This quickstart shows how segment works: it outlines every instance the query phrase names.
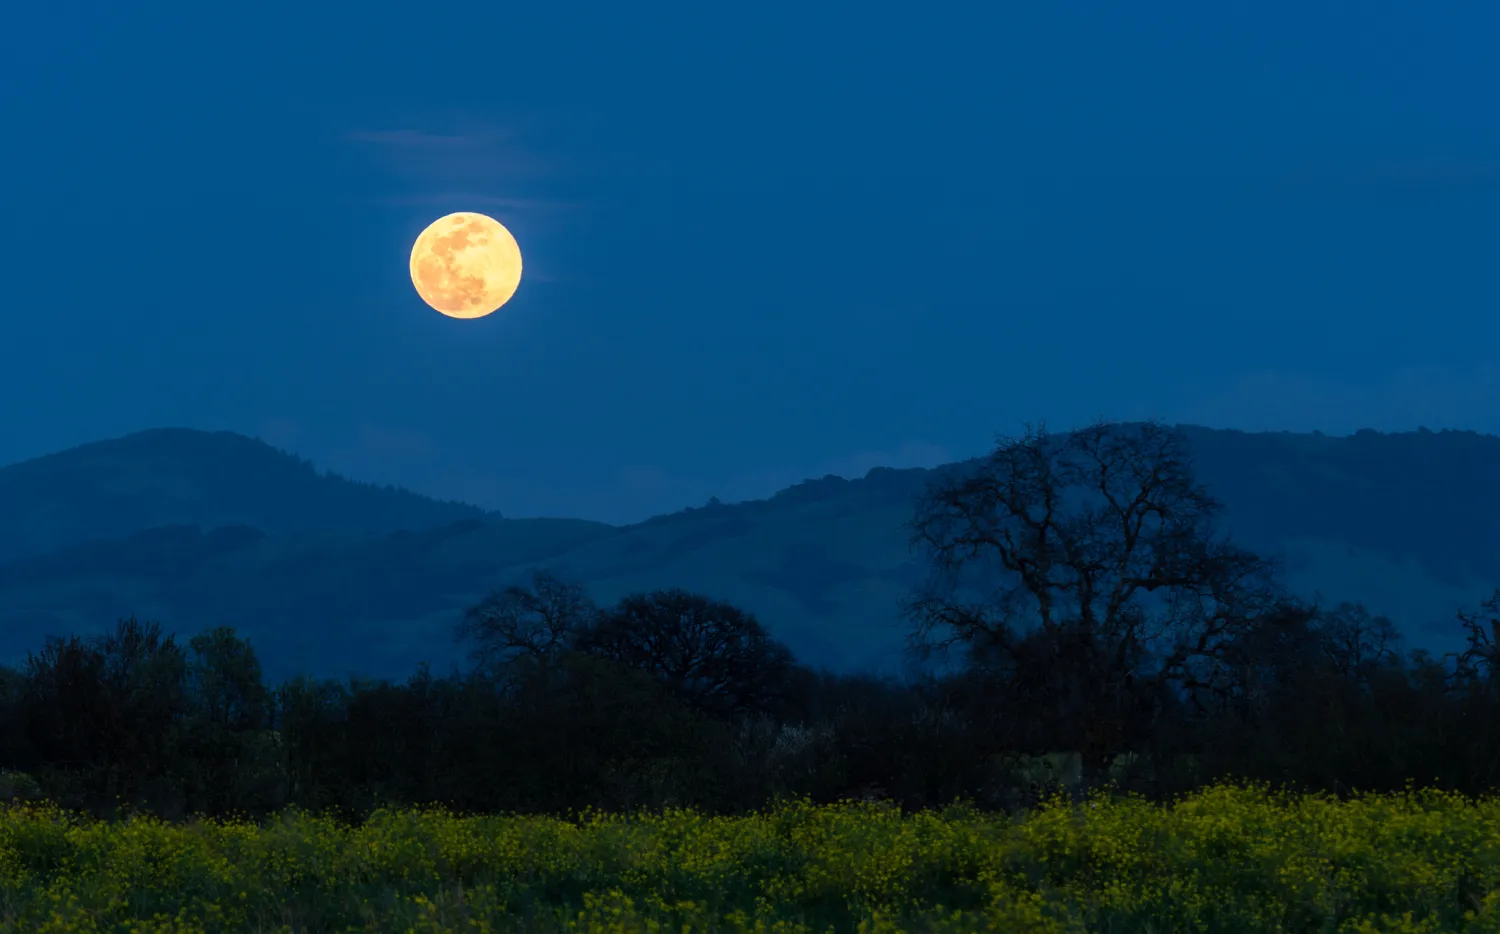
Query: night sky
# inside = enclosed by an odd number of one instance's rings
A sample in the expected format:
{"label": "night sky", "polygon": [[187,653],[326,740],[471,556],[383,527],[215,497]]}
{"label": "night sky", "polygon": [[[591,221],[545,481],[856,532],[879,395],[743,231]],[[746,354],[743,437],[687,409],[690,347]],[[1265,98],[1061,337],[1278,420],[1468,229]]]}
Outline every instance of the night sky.
{"label": "night sky", "polygon": [[[931,464],[978,454],[1028,420],[1064,429],[1103,415],[1259,430],[1466,428],[1500,434],[1500,4],[1359,2],[931,4],[319,3],[55,2],[9,6],[0,23],[0,464],[155,426],[227,429],[257,436],[347,475],[522,515],[577,516],[624,523],[706,501],[760,497],[806,477]],[[410,243],[432,219],[458,209],[489,212],[515,233],[527,272],[512,303],[481,321],[450,320],[425,307],[407,279]]]}

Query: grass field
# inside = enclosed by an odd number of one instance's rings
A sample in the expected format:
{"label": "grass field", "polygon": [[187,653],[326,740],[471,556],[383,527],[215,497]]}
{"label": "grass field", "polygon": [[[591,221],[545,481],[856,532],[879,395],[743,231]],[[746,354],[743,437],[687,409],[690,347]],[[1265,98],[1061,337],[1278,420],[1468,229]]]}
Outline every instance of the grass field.
{"label": "grass field", "polygon": [[1344,801],[1286,794],[1260,786],[1219,785],[1163,807],[1135,798],[1095,798],[1078,807],[1059,797],[1017,819],[958,807],[912,814],[882,804],[786,802],[746,818],[711,818],[685,811],[629,816],[586,814],[572,820],[527,816],[461,817],[436,809],[381,811],[359,828],[293,813],[261,826],[240,822],[87,821],[45,805],[14,806],[0,814],[0,932],[667,931],[853,932],[942,931],[1069,932],[1500,932],[1500,801],[1425,791]]}

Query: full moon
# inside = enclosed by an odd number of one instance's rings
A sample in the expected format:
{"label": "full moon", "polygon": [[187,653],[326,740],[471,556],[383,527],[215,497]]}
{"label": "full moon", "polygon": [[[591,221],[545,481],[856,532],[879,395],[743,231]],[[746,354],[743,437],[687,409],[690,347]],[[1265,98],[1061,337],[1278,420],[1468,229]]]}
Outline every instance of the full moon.
{"label": "full moon", "polygon": [[484,214],[458,211],[435,220],[417,237],[410,256],[411,279],[420,297],[435,310],[449,317],[466,319],[483,317],[497,310],[513,296],[521,279],[522,261],[519,246],[511,233],[497,221]]}

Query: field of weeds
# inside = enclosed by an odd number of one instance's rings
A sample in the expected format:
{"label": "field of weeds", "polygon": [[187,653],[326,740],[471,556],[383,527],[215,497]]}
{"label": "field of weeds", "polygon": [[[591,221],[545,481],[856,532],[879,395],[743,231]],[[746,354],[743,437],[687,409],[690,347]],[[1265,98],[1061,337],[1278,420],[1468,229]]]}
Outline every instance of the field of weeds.
{"label": "field of weeds", "polygon": [[265,826],[231,822],[90,822],[47,806],[17,806],[0,813],[0,932],[662,931],[860,932],[1500,932],[1500,802],[1425,791],[1345,801],[1285,794],[1260,786],[1219,785],[1164,807],[1135,798],[1094,798],[1081,807],[1057,798],[1018,820],[961,807],[912,814],[878,804],[786,802],[750,817],[710,818],[687,811],[625,817],[589,813],[576,820],[526,816],[460,817],[437,810],[382,811],[358,828],[293,813]]}

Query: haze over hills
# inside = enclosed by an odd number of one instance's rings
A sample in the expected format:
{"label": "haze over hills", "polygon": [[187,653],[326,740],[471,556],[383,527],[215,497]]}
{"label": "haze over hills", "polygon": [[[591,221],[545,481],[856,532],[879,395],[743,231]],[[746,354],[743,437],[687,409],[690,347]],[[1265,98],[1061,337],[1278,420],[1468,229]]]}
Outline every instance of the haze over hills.
{"label": "haze over hills", "polygon": [[[15,664],[52,634],[100,632],[128,614],[156,620],[185,638],[210,626],[230,625],[251,638],[270,676],[367,674],[404,679],[423,658],[442,671],[459,660],[449,629],[466,605],[540,566],[585,583],[601,604],[638,590],[679,586],[751,609],[803,661],[840,669],[896,670],[905,629],[897,605],[925,568],[909,550],[903,525],[934,471],[877,468],[858,480],[827,477],[798,484],[763,500],[690,509],[621,528],[584,520],[505,519],[483,510],[319,473],[305,461],[237,434],[157,429],[0,468],[0,662]],[[1298,595],[1361,601],[1394,619],[1412,646],[1441,653],[1461,644],[1452,610],[1478,601],[1500,582],[1500,438],[1467,432],[1361,433],[1345,438],[1285,433],[1251,434],[1186,426],[1199,477],[1227,507],[1221,528],[1243,543],[1283,559],[1289,588]]]}

